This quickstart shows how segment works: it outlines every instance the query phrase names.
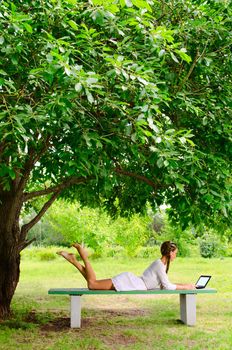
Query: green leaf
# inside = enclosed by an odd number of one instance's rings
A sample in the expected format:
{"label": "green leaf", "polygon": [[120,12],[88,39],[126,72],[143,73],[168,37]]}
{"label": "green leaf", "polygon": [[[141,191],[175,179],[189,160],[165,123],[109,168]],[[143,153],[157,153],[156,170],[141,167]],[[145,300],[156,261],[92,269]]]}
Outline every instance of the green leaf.
{"label": "green leaf", "polygon": [[178,59],[177,58],[172,51],[170,54],[173,60],[177,63],[179,63]]}
{"label": "green leaf", "polygon": [[176,182],[175,181],[175,185],[177,189],[181,192],[184,192],[184,185],[180,183]]}
{"label": "green leaf", "polygon": [[155,125],[152,117],[148,117],[148,120],[147,118],[149,125],[149,127],[154,131],[157,133],[159,132],[159,128]]}
{"label": "green leaf", "polygon": [[186,138],[186,141],[193,147],[195,147],[196,146],[194,142],[188,138]]}
{"label": "green leaf", "polygon": [[186,54],[185,49],[180,49],[182,50],[175,50],[176,53],[180,56],[182,60],[187,61],[185,62],[190,63],[192,60],[190,56]]}
{"label": "green leaf", "polygon": [[75,83],[75,89],[78,93],[79,92],[82,90],[82,84],[81,83],[77,83],[76,85]]}
{"label": "green leaf", "polygon": [[222,212],[225,217],[228,218],[228,216],[227,209],[224,207],[222,207]]}
{"label": "green leaf", "polygon": [[220,194],[217,192],[213,190],[210,190],[210,191],[213,195],[221,198],[221,194]]}
{"label": "green leaf", "polygon": [[78,29],[79,31],[79,28],[75,21],[71,20],[69,20],[68,23],[73,29],[77,31]]}
{"label": "green leaf", "polygon": [[78,4],[77,3],[77,0],[66,0],[69,4],[74,5]]}
{"label": "green leaf", "polygon": [[152,12],[152,8],[151,7],[147,1],[139,0],[132,0],[132,4],[136,6],[136,7],[140,9],[144,9],[144,8],[151,12]]}
{"label": "green leaf", "polygon": [[14,171],[12,171],[14,170],[9,168],[8,172],[9,170],[9,174],[12,180],[14,180],[16,177],[16,175]]}
{"label": "green leaf", "polygon": [[90,84],[94,84],[98,82],[98,79],[93,77],[90,77],[86,79],[87,84],[92,85]]}
{"label": "green leaf", "polygon": [[160,158],[156,161],[158,162],[156,163],[158,167],[159,168],[163,167],[164,163],[163,164],[163,160],[164,159]]}
{"label": "green leaf", "polygon": [[4,76],[8,75],[4,70],[0,69],[0,75],[4,75]]}
{"label": "green leaf", "polygon": [[136,133],[132,133],[134,134],[131,134],[131,140],[134,142],[136,142],[137,138],[137,134]]}
{"label": "green leaf", "polygon": [[26,23],[23,23],[24,28],[28,31],[26,32],[29,32],[31,35],[33,33],[33,29],[30,24]]}
{"label": "green leaf", "polygon": [[212,203],[214,200],[213,196],[208,193],[209,194],[207,194],[203,196],[203,200],[204,200],[209,203]]}
{"label": "green leaf", "polygon": [[132,0],[120,0],[120,4],[122,8],[126,6],[127,7],[133,7],[133,5],[131,1]]}
{"label": "green leaf", "polygon": [[165,53],[166,51],[163,49],[161,49],[158,54],[159,57],[162,57]]}
{"label": "green leaf", "polygon": [[13,64],[14,65],[18,65],[18,57],[14,55],[12,55],[11,60],[11,61]]}
{"label": "green leaf", "polygon": [[92,104],[94,101],[93,95],[90,93],[88,89],[85,89],[86,95],[89,102],[90,103]]}
{"label": "green leaf", "polygon": [[184,137],[180,137],[179,139],[182,144],[185,144],[186,142],[186,138]]}
{"label": "green leaf", "polygon": [[137,77],[138,81],[142,83],[142,84],[146,86],[147,85],[149,84],[146,80],[140,77]]}
{"label": "green leaf", "polygon": [[105,19],[105,15],[104,11],[100,10],[94,10],[96,11],[92,12],[91,16],[94,22],[97,22],[95,23],[101,26],[104,24]]}

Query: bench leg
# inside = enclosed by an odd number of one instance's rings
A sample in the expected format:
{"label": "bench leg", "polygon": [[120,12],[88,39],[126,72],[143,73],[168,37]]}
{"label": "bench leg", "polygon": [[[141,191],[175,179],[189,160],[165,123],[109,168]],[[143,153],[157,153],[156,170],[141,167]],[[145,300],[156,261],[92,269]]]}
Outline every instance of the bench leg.
{"label": "bench leg", "polygon": [[180,294],[180,315],[181,321],[189,326],[194,326],[196,323],[196,295],[194,294]]}
{"label": "bench leg", "polygon": [[71,295],[71,317],[70,324],[71,328],[80,328],[81,326],[81,296],[75,295]]}

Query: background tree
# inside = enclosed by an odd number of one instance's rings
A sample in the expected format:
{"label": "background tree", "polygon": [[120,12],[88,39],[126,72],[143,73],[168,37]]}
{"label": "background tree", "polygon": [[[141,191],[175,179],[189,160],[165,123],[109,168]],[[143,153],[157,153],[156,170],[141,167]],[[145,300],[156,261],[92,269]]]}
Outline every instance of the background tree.
{"label": "background tree", "polygon": [[[1,66],[0,70],[1,102],[0,127],[0,302],[0,317],[8,317],[10,310],[10,304],[19,279],[20,253],[29,243],[27,233],[41,218],[59,195],[70,200],[77,199],[84,205],[104,205],[112,215],[120,214],[128,216],[135,212],[142,212],[148,201],[153,209],[163,203],[172,205],[169,212],[173,219],[182,225],[221,222],[226,224],[230,218],[231,174],[231,136],[230,127],[231,77],[230,26],[231,10],[227,1],[184,1],[102,0],[83,1],[71,0],[37,0],[17,1],[1,1],[0,33]],[[21,211],[32,200],[42,196],[44,201],[34,218],[20,228],[19,220]]]}

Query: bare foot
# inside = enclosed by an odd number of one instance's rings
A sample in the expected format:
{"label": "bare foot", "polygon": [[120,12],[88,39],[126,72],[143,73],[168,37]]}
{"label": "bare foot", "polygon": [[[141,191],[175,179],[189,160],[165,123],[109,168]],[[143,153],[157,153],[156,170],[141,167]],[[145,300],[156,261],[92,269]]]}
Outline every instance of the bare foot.
{"label": "bare foot", "polygon": [[74,254],[63,251],[59,251],[55,253],[62,256],[66,259],[66,260],[73,264],[76,262],[76,258]]}
{"label": "bare foot", "polygon": [[86,249],[80,244],[78,243],[74,243],[76,244],[71,245],[76,248],[79,254],[83,261],[84,260],[88,259],[88,253]]}

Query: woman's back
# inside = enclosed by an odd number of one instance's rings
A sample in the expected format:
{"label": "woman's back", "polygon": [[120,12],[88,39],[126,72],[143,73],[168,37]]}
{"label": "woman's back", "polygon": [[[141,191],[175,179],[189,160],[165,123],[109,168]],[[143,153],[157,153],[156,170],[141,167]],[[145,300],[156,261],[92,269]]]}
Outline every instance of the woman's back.
{"label": "woman's back", "polygon": [[177,286],[171,283],[170,284],[167,274],[165,270],[165,266],[162,262],[161,259],[157,259],[144,271],[141,277],[146,285],[147,289],[164,289],[175,290]]}

